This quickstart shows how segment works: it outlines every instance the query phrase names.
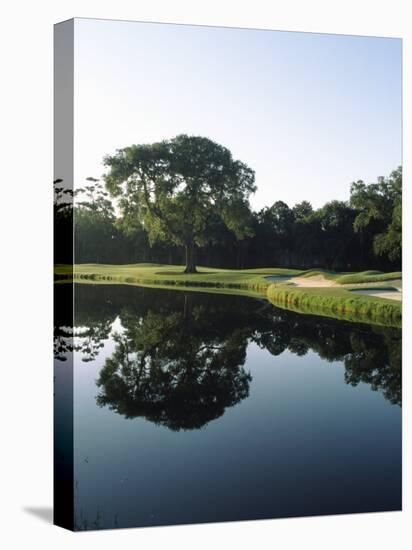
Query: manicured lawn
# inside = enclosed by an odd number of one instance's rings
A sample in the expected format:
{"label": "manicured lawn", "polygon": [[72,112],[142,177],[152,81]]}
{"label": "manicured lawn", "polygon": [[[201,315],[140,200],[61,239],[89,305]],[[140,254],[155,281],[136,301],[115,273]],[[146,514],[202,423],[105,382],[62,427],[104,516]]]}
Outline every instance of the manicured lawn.
{"label": "manicured lawn", "polygon": [[305,271],[301,276],[304,277],[311,277],[317,275],[322,275],[327,279],[332,280],[337,283],[343,285],[362,283],[378,283],[392,281],[402,278],[402,272],[394,272],[384,273],[377,271],[349,272],[349,273],[336,272],[325,270],[314,269]]}
{"label": "manicured lawn", "polygon": [[[126,284],[180,289],[255,295],[268,298],[275,305],[304,313],[318,314],[355,321],[361,321],[400,327],[401,321],[401,303],[380,297],[351,293],[350,289],[359,288],[389,289],[394,286],[399,286],[401,272],[387,273],[369,271],[354,273],[341,273],[324,270],[304,270],[277,268],[267,268],[236,270],[198,267],[198,274],[185,274],[183,266],[143,263],[123,265],[97,264],[79,264],[74,267],[74,279],[76,283],[109,284]],[[319,276],[338,284],[327,288],[317,287],[293,286],[288,279],[272,282],[265,277],[278,276],[307,278]],[[56,265],[55,272],[57,281],[64,282],[71,280],[71,268],[66,265]]]}
{"label": "manicured lawn", "polygon": [[[74,279],[78,282],[89,280],[144,285],[189,286],[199,286],[213,288],[226,287],[247,288],[264,292],[270,283],[264,276],[273,275],[296,276],[303,272],[299,270],[278,268],[266,268],[239,270],[233,270],[198,267],[199,274],[183,274],[184,267],[176,265],[146,264],[113,265],[107,264],[79,264],[74,267]],[[70,266],[58,265],[55,269],[56,275],[62,277],[70,275]]]}
{"label": "manicured lawn", "polygon": [[[367,322],[381,325],[399,327],[402,320],[402,308],[401,303],[378,297],[353,293],[348,289],[340,287],[318,288],[304,288],[284,287],[272,285],[267,292],[267,297],[274,305],[302,313],[320,315],[352,321]],[[378,287],[373,287],[375,291]]]}

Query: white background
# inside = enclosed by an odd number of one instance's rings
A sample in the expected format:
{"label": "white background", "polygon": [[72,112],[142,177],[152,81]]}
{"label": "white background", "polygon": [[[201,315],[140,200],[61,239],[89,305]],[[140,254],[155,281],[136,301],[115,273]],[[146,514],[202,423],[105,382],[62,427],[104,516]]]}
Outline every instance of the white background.
{"label": "white background", "polygon": [[[52,502],[52,206],[52,51],[53,23],[76,16],[218,25],[404,37],[404,160],[405,174],[404,213],[410,212],[409,169],[411,157],[411,84],[412,18],[408,11],[409,0],[291,0],[285,1],[195,0],[57,0],[15,0],[2,3],[0,22],[0,127],[1,131],[0,262],[1,381],[0,498],[0,542],[5,549],[34,547],[49,548],[129,548],[269,548],[364,549],[407,548],[408,523],[412,524],[410,469],[410,394],[408,327],[405,332],[404,380],[404,512],[190,526],[80,533],[74,534],[52,526],[48,520],[26,510],[35,509],[48,518]],[[409,328],[409,291],[404,291],[405,323]],[[405,249],[404,273],[409,280],[410,250],[408,245]],[[405,214],[405,246],[410,244],[410,225]]]}

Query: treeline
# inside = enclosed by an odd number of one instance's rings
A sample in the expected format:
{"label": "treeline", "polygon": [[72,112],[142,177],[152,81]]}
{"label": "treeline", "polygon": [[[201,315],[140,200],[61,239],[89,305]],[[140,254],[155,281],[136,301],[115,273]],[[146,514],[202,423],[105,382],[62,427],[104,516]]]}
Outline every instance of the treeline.
{"label": "treeline", "polygon": [[[206,243],[196,250],[196,260],[198,265],[227,268],[249,268],[270,266],[306,268],[318,267],[345,271],[370,269],[397,270],[401,268],[401,244],[402,238],[401,219],[402,173],[400,166],[386,178],[381,176],[376,183],[367,185],[362,180],[352,183],[348,201],[332,201],[317,209],[313,208],[309,201],[302,201],[291,208],[281,200],[256,212],[249,211],[249,231],[246,237],[239,240],[218,217],[209,219]],[[134,215],[132,219],[124,209],[118,212],[101,182],[89,177],[87,184],[74,192],[75,263],[109,263],[113,264],[146,262],[176,264],[185,264],[184,248],[163,240],[151,243],[143,221]],[[56,199],[57,225],[64,230],[64,224],[70,225],[70,199],[56,182]],[[56,262],[64,263],[65,251],[56,252]]]}

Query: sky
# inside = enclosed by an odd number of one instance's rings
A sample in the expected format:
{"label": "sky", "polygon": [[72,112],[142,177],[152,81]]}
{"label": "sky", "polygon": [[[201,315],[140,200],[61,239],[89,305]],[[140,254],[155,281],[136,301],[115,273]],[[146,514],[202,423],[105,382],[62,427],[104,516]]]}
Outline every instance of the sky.
{"label": "sky", "polygon": [[75,185],[82,186],[87,176],[100,178],[105,171],[102,160],[105,155],[132,144],[157,142],[183,133],[208,137],[230,149],[234,158],[243,161],[255,171],[257,192],[249,198],[253,209],[257,210],[281,200],[292,206],[303,200],[309,200],[316,209],[332,199],[348,200],[351,182],[361,179],[368,183],[375,181],[378,176],[386,176],[401,163],[401,133],[402,43],[400,39],[146,23],[75,19]]}

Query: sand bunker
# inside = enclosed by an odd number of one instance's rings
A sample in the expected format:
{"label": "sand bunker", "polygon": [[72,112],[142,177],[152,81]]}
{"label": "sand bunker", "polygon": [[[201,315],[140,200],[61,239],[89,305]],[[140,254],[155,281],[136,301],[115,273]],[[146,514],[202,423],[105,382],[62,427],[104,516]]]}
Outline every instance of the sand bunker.
{"label": "sand bunker", "polygon": [[315,287],[319,288],[332,287],[341,286],[332,280],[327,279],[322,275],[316,275],[309,277],[294,277],[289,280],[294,285],[300,287]]}
{"label": "sand bunker", "polygon": [[394,286],[401,290],[402,290],[402,279],[393,279],[395,280],[391,280],[387,281],[389,285]]}
{"label": "sand bunker", "polygon": [[402,291],[394,289],[395,290],[363,289],[354,289],[350,291],[357,294],[369,295],[376,297],[389,299],[391,300],[402,301]]}
{"label": "sand bunker", "polygon": [[[326,279],[321,273],[310,277],[292,277],[290,278],[282,276],[274,276],[266,277],[266,279],[279,282],[286,281],[292,286],[307,288],[319,288],[336,287],[345,288],[344,286],[339,284],[332,280]],[[367,288],[347,289],[354,293],[367,295],[399,301],[402,301],[402,280],[395,280],[390,282],[400,288],[388,289],[378,289]]]}

